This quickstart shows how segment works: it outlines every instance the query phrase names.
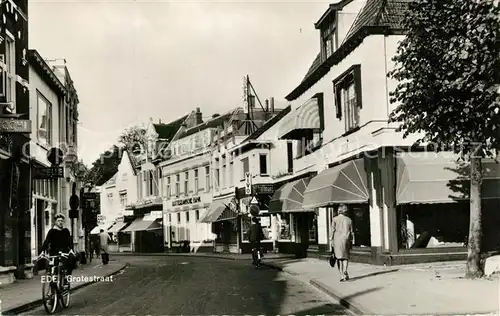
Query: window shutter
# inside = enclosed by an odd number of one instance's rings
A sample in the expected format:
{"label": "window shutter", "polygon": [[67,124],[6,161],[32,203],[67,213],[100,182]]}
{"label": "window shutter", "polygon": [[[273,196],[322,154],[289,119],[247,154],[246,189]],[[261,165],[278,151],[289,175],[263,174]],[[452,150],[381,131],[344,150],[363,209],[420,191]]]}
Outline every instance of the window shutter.
{"label": "window shutter", "polygon": [[341,92],[342,90],[340,85],[334,84],[334,94],[336,109],[336,118],[338,118],[340,120],[342,117],[341,95]]}
{"label": "window shutter", "polygon": [[362,107],[362,91],[361,76],[360,65],[356,65],[354,69],[354,78],[355,90],[357,106],[360,110]]}

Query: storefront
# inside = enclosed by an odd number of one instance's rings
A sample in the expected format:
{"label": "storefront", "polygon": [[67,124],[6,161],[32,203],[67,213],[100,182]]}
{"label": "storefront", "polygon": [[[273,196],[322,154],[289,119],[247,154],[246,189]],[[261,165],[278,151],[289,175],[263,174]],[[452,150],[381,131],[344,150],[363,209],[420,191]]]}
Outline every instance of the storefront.
{"label": "storefront", "polygon": [[[395,192],[397,224],[397,239],[398,243],[397,252],[392,255],[392,264],[414,262],[450,260],[458,260],[466,258],[470,215],[470,168],[469,163],[457,163],[457,156],[449,152],[407,152],[398,153],[395,157],[397,184]],[[483,252],[492,251],[500,249],[500,239],[497,229],[500,225],[500,168],[499,164],[490,159],[483,159],[482,165],[483,171],[483,181],[481,186],[483,223]]]}
{"label": "storefront", "polygon": [[212,249],[216,252],[221,252],[240,253],[241,233],[239,226],[240,221],[237,202],[233,194],[230,195],[215,197],[204,216],[198,221],[201,223],[207,223],[211,224],[211,231],[215,236],[214,248]]}
{"label": "storefront", "polygon": [[316,215],[312,209],[307,209],[303,208],[303,195],[311,178],[311,174],[307,174],[299,178],[290,179],[287,183],[276,184],[278,188],[272,196],[269,207],[269,213],[271,214],[276,233],[274,237],[277,241],[279,252],[284,253],[293,253],[300,257],[305,256],[304,251],[311,245],[317,244],[317,226]]}
{"label": "storefront", "polygon": [[198,195],[185,198],[165,200],[163,208],[165,225],[164,239],[166,250],[174,252],[186,251],[193,252],[213,252],[213,243],[215,239],[212,232],[211,222],[206,223],[199,221],[208,215],[212,199],[211,193],[205,193],[200,191]]}
{"label": "storefront", "polygon": [[307,210],[314,210],[314,213],[302,213],[296,224],[302,240],[309,238],[308,252],[312,255],[325,254],[330,253],[330,236],[331,222],[336,213],[339,204],[346,204],[349,210],[348,215],[353,221],[354,236],[353,255],[357,252],[366,252],[367,256],[371,247],[369,192],[367,178],[368,158],[360,158],[353,160],[347,161],[322,171],[310,180],[304,192],[302,207]]}

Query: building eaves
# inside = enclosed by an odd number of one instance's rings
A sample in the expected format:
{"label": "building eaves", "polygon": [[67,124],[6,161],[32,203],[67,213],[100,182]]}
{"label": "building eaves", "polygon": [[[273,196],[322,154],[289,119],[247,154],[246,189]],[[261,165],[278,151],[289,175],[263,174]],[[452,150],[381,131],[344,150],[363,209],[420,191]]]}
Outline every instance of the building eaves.
{"label": "building eaves", "polygon": [[335,3],[330,4],[329,7],[323,14],[318,21],[314,24],[316,29],[320,29],[322,25],[325,20],[327,20],[330,15],[336,11],[340,10],[348,4],[355,0],[342,0],[342,1]]}
{"label": "building eaves", "polygon": [[28,62],[33,68],[51,88],[58,92],[59,95],[66,95],[66,88],[61,82],[51,68],[47,63],[35,49],[29,49],[28,52]]}
{"label": "building eaves", "polygon": [[357,48],[366,37],[370,35],[380,34],[385,35],[400,34],[404,34],[404,29],[401,22],[408,5],[412,0],[367,0],[366,4],[360,11],[343,43],[340,46],[331,56],[317,66],[313,63],[308,72],[308,74],[294,90],[285,97],[286,100],[293,101],[301,95],[327,74],[331,67],[339,63],[356,48]]}
{"label": "building eaves", "polygon": [[232,110],[232,111],[216,117],[209,120],[191,128],[186,130],[180,135],[179,134],[179,139],[189,136],[209,128],[216,128],[219,126],[223,126],[224,122],[229,122],[233,116],[234,110]]}
{"label": "building eaves", "polygon": [[158,135],[158,138],[161,139],[170,141],[179,129],[186,119],[187,115],[178,119],[167,124],[153,124],[155,130]]}

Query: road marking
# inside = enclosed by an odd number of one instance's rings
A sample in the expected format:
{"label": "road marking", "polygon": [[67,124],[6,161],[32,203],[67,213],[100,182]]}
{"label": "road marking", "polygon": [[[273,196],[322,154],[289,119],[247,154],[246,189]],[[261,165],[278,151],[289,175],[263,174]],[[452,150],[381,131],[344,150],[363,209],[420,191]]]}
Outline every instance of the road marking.
{"label": "road marking", "polygon": [[185,264],[189,264],[189,262],[181,262],[180,264],[187,265]]}
{"label": "road marking", "polygon": [[102,262],[101,264],[99,264],[93,267],[94,268],[96,268],[102,266]]}

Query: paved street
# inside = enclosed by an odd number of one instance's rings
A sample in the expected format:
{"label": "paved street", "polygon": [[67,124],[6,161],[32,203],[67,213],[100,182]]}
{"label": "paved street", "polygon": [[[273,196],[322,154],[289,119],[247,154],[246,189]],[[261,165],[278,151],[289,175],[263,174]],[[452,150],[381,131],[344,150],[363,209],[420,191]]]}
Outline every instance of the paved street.
{"label": "paved street", "polygon": [[[312,314],[330,314],[344,315],[349,313],[340,306],[331,302],[328,297],[312,288],[274,269],[264,267],[259,270],[254,269],[249,262],[237,260],[224,260],[209,258],[183,257],[128,257],[121,257],[131,264],[123,274],[115,276],[113,282],[92,285],[75,292],[69,309],[65,310],[60,314],[98,314],[103,315],[132,314],[172,315],[177,314],[195,315],[220,314],[238,315],[245,314],[264,314],[268,315],[285,314],[303,315]],[[26,313],[26,315],[37,315],[44,314],[43,307]]]}

